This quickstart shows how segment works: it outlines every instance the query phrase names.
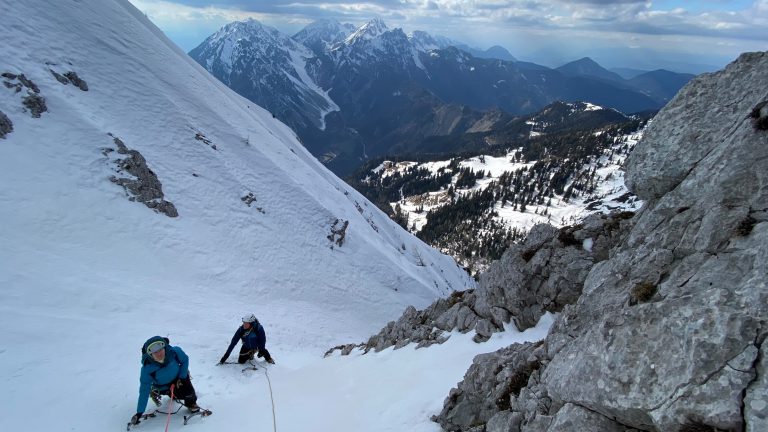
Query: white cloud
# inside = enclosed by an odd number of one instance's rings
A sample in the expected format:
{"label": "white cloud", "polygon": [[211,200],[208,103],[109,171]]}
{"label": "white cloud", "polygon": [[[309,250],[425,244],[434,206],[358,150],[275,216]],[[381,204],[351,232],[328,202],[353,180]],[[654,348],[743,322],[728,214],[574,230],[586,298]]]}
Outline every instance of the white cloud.
{"label": "white cloud", "polygon": [[[758,0],[746,7],[723,10],[727,3],[710,4],[719,8],[708,8],[698,2],[696,10],[685,7],[690,3],[680,2],[681,7],[663,10],[646,0],[559,0],[555,1],[533,0],[368,0],[364,2],[337,0],[312,1],[274,0],[267,2],[237,2],[250,10],[208,6],[207,0],[130,0],[143,11],[176,42],[185,29],[197,29],[197,44],[203,39],[199,33],[204,30],[213,33],[217,27],[231,21],[253,18],[291,34],[315,19],[330,18],[358,25],[374,17],[383,17],[390,27],[402,27],[405,31],[420,30],[443,35],[482,47],[500,44],[518,56],[522,53],[538,53],[552,46],[568,46],[573,50],[592,46],[599,49],[620,44],[624,47],[654,48],[648,45],[656,34],[692,38],[702,45],[687,45],[684,50],[705,57],[712,54],[708,46],[729,47],[730,52],[719,54],[730,59],[742,52],[765,46],[768,36],[768,0]],[[235,5],[235,0],[219,0],[219,4]],[[638,41],[630,39],[641,35],[650,36]]]}

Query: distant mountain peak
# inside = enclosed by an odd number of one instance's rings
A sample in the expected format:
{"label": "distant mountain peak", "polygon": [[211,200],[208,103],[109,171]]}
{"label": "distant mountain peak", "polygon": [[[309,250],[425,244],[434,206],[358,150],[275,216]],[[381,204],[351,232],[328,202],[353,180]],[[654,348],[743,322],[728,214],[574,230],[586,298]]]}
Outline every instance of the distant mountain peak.
{"label": "distant mountain peak", "polygon": [[589,57],[587,56],[585,56],[575,61],[574,63],[588,63],[597,65],[598,63]]}
{"label": "distant mountain peak", "polygon": [[301,30],[292,36],[292,39],[318,52],[328,50],[331,46],[344,40],[357,28],[351,24],[343,23],[330,19],[322,19],[311,23]]}
{"label": "distant mountain peak", "polygon": [[499,45],[495,45],[488,48],[484,53],[480,53],[482,58],[497,58],[503,60],[512,61],[516,61],[516,59],[507,49]]}
{"label": "distant mountain peak", "polygon": [[587,57],[583,57],[583,58],[570,62],[555,69],[566,75],[573,76],[587,76],[610,81],[621,82],[625,80],[619,75],[604,68],[591,58]]}
{"label": "distant mountain peak", "polygon": [[352,44],[360,40],[370,40],[378,37],[385,33],[389,30],[384,21],[379,18],[375,18],[361,26],[346,39],[345,44]]}
{"label": "distant mountain peak", "polygon": [[410,42],[417,50],[425,52],[436,49],[443,49],[452,46],[458,46],[462,44],[447,37],[436,35],[432,35],[424,31],[416,30],[407,35]]}
{"label": "distant mountain peak", "polygon": [[597,68],[604,69],[598,63],[589,57],[583,57],[577,60],[569,62],[557,68],[558,70],[565,69],[572,69],[577,67],[580,68]]}
{"label": "distant mountain peak", "polygon": [[263,24],[259,21],[251,18],[241,21],[235,21],[224,26],[209,38],[213,41],[228,39],[235,41],[239,39],[248,38],[258,35],[268,35],[273,39],[287,39],[284,35],[274,28]]}

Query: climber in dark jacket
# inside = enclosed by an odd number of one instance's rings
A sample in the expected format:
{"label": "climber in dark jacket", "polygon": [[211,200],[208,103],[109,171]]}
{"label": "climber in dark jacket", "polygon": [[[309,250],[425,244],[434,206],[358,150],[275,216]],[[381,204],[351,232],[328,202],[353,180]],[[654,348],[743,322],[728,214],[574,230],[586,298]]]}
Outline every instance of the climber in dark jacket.
{"label": "climber in dark jacket", "polygon": [[236,331],[226,352],[220,361],[220,364],[225,363],[239,339],[242,343],[238,359],[238,363],[243,364],[249,360],[253,359],[254,354],[264,358],[268,363],[273,364],[275,363],[270,354],[265,347],[266,339],[265,331],[253,313],[242,318],[243,323]]}
{"label": "climber in dark jacket", "polygon": [[161,395],[170,395],[172,385],[174,399],[183,400],[184,405],[193,413],[200,410],[196,403],[197,397],[189,376],[189,358],[180,347],[170,346],[168,339],[160,336],[154,336],[146,341],[142,348],[142,366],[140,376],[140,387],[136,413],[131,420],[131,424],[137,425],[146,408],[148,397],[152,394],[154,403],[159,404]]}

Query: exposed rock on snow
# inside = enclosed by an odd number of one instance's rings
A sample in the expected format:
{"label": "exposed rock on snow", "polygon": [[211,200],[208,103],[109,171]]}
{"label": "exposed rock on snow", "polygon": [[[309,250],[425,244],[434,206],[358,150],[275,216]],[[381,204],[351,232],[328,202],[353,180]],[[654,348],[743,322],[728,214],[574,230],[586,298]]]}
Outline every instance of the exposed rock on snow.
{"label": "exposed rock on snow", "polygon": [[55,78],[62,84],[66,85],[71,83],[83,91],[88,91],[89,89],[87,83],[78,76],[76,72],[71,71],[67,72],[62,75],[52,69],[49,70]]}
{"label": "exposed rock on snow", "polygon": [[14,74],[9,72],[5,72],[0,75],[5,79],[3,82],[5,86],[10,89],[14,89],[15,93],[21,92],[23,88],[27,88],[27,95],[22,98],[22,103],[25,108],[30,111],[33,118],[40,118],[42,113],[47,111],[47,107],[45,102],[45,98],[40,95],[40,89],[33,81],[29,79],[23,74]]}
{"label": "exposed rock on snow", "polygon": [[[547,354],[534,357],[542,366],[531,374],[526,387],[507,406],[499,406],[497,415],[490,406],[464,402],[490,398],[508,379],[509,374],[479,356],[457,389],[453,390],[436,420],[447,430],[474,430],[462,419],[475,418],[474,427],[505,431],[614,430],[675,431],[694,430],[764,431],[768,422],[765,339],[768,335],[768,183],[768,134],[753,125],[755,107],[768,96],[768,52],[744,54],[722,72],[704,75],[691,82],[658,115],[628,160],[627,183],[647,203],[632,221],[629,234],[619,234],[620,244],[590,270],[577,303],[564,308],[541,348]],[[495,354],[512,359],[529,356],[530,346],[514,345]],[[657,288],[642,301],[631,301],[632,290],[643,282]]]}
{"label": "exposed rock on snow", "polygon": [[89,90],[87,83],[78,76],[76,72],[70,71],[64,74],[64,78],[65,77],[74,85],[84,92]]}
{"label": "exposed rock on snow", "polygon": [[[118,148],[117,152],[125,157],[114,161],[117,166],[117,171],[122,177],[112,176],[110,180],[124,188],[131,201],[138,201],[157,212],[162,213],[170,217],[178,217],[178,212],[173,203],[164,200],[164,195],[162,191],[162,185],[154,172],[148,167],[145,159],[138,151],[129,149],[125,145],[119,138],[114,137],[114,142]],[[126,172],[130,176],[125,176]]]}
{"label": "exposed rock on snow", "polygon": [[10,119],[0,110],[0,138],[5,138],[5,136],[13,131],[13,125]]}
{"label": "exposed rock on snow", "polygon": [[331,244],[331,248],[333,248],[333,243],[339,247],[343,246],[346,236],[346,232],[349,225],[349,221],[345,220],[335,219],[330,229],[331,233],[327,237]]}
{"label": "exposed rock on snow", "polygon": [[29,110],[33,118],[40,118],[42,113],[47,111],[47,107],[44,98],[38,94],[33,92],[29,92],[28,95],[23,98],[22,102],[25,108]]}

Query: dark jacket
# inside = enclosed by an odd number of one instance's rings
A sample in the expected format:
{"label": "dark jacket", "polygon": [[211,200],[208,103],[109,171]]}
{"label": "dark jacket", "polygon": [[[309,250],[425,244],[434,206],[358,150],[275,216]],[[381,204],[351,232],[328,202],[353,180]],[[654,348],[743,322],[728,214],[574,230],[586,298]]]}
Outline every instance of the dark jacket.
{"label": "dark jacket", "polygon": [[164,362],[160,363],[154,360],[146,351],[147,346],[152,343],[164,339],[158,335],[147,340],[142,349],[142,366],[140,376],[140,383],[139,396],[137,406],[137,413],[143,413],[146,408],[150,392],[153,387],[159,390],[167,390],[178,379],[184,379],[188,377],[189,358],[180,347],[166,345],[165,349],[166,353]]}
{"label": "dark jacket", "polygon": [[239,339],[242,340],[243,345],[246,349],[265,351],[266,336],[263,328],[258,321],[250,323],[251,327],[247,330],[240,326],[234,335],[224,357],[224,358],[228,358]]}

